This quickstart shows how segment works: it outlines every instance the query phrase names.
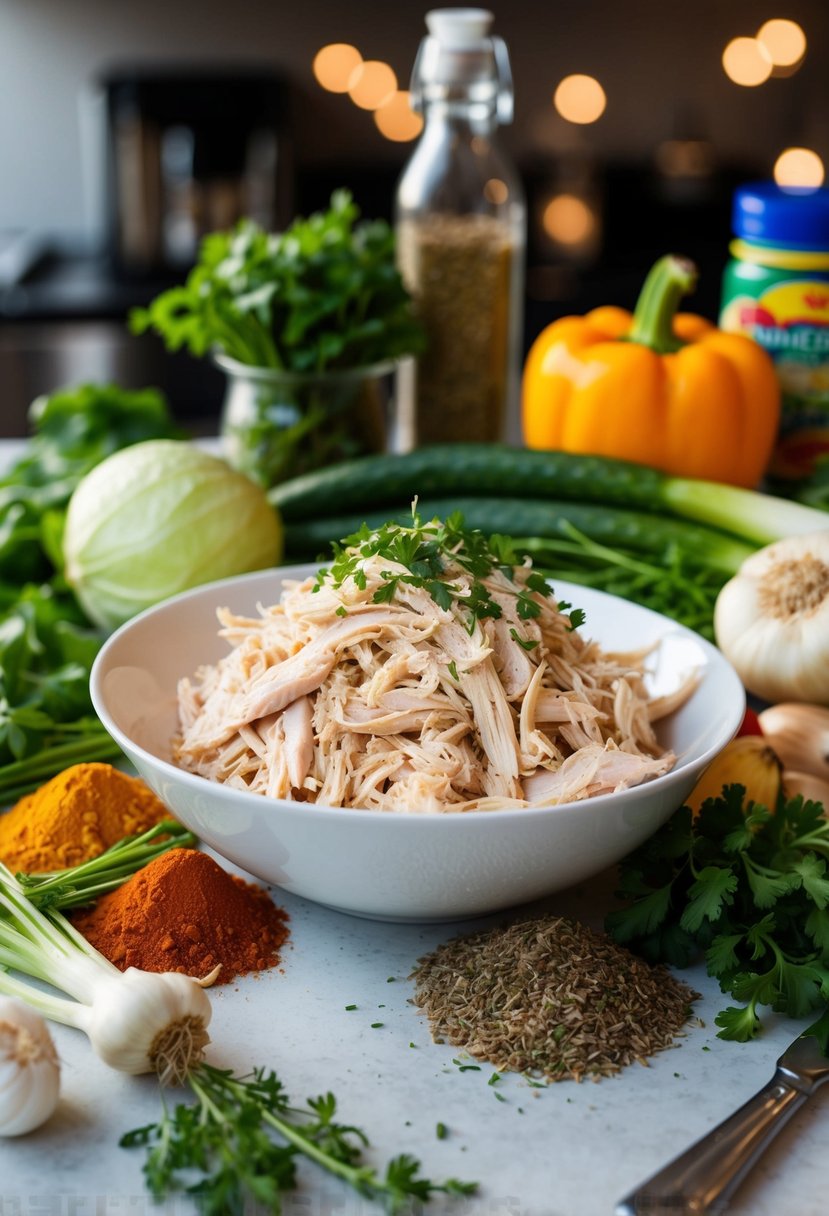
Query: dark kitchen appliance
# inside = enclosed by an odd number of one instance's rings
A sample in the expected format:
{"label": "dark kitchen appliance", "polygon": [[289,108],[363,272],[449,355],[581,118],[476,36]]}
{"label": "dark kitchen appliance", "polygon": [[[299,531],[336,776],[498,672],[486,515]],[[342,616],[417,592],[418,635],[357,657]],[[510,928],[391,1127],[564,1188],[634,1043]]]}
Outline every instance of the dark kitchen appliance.
{"label": "dark kitchen appliance", "polygon": [[209,69],[155,68],[110,69],[99,81],[105,98],[107,250],[115,275],[130,278],[158,277],[186,269],[194,262],[199,239],[207,232],[232,226],[244,214],[271,230],[284,227],[291,219],[293,202],[293,158],[288,86],[283,77],[269,70],[242,67]]}

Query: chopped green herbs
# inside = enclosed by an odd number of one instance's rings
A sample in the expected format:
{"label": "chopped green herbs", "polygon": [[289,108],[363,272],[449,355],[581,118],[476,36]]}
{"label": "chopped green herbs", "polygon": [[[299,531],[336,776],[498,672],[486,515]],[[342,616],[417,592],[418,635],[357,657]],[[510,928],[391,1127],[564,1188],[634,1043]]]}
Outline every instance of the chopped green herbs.
{"label": "chopped green herbs", "polygon": [[520,636],[514,628],[510,628],[510,637],[520,645],[525,651],[530,651],[536,648],[538,644],[538,640],[526,639],[520,637]]}
{"label": "chopped green herbs", "polygon": [[[440,521],[423,522],[417,512],[415,501],[412,507],[412,525],[388,523],[374,530],[365,525],[357,532],[333,545],[334,556],[330,567],[318,572],[315,590],[328,583],[338,588],[351,578],[362,591],[366,586],[366,576],[362,567],[366,559],[378,556],[403,569],[382,571],[383,584],[373,593],[373,603],[392,603],[401,584],[425,590],[439,607],[447,611],[457,604],[466,613],[469,632],[474,631],[476,622],[487,618],[500,619],[502,609],[483,581],[499,570],[510,583],[503,590],[514,595],[518,619],[530,621],[542,614],[538,597],[549,598],[553,591],[543,576],[530,570],[518,585],[514,582],[519,560],[503,535],[487,537],[481,532],[464,528],[462,515],[455,513]],[[452,567],[464,572],[471,579],[468,584],[451,582]],[[521,638],[513,628],[510,636],[529,651],[537,645],[537,641]],[[579,609],[570,613],[571,629],[583,623],[584,615]],[[453,662],[448,666],[454,680],[458,680],[457,668]]]}
{"label": "chopped green herbs", "polygon": [[345,1010],[348,1011],[352,1011],[357,1010],[358,1006],[355,1004],[350,1004],[345,1006]]}
{"label": "chopped green herbs", "polygon": [[746,800],[743,786],[731,785],[717,798],[706,800],[696,820],[684,806],[661,829],[621,864],[619,895],[628,905],[609,914],[608,931],[647,957],[683,967],[703,951],[708,971],[742,1006],[725,1008],[716,1018],[718,1037],[743,1041],[755,1037],[761,1025],[757,1007],[765,1005],[795,1018],[803,1016],[829,1002],[829,822],[820,803],[782,797],[772,810]]}
{"label": "chopped green herbs", "polygon": [[448,1133],[446,1125],[439,1121],[436,1125],[436,1133],[437,1139],[442,1140],[446,1139]]}

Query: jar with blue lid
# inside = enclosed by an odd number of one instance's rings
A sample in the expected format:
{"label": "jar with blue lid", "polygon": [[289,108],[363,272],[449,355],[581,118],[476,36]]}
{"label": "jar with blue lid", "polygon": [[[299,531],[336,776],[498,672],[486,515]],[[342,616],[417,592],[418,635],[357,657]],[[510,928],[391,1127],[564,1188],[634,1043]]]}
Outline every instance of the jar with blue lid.
{"label": "jar with blue lid", "polygon": [[769,471],[772,476],[795,482],[809,476],[819,456],[829,456],[829,189],[786,188],[764,181],[742,187],[735,192],[732,218],[734,238],[730,246],[731,259],[724,273],[720,328],[749,336],[765,348],[774,361],[782,391],[783,405],[779,438]]}

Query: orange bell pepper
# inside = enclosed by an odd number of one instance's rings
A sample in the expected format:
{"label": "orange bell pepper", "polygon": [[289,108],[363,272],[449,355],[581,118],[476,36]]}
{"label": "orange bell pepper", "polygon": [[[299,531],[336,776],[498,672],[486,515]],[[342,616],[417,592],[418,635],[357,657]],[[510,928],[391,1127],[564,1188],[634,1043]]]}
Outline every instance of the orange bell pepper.
{"label": "orange bell pepper", "polygon": [[599,307],[583,317],[567,316],[552,323],[534,340],[523,374],[522,407],[524,438],[529,447],[611,456],[650,465],[669,473],[751,487],[756,485],[766,469],[777,433],[780,411],[780,391],[772,360],[752,338],[724,333],[697,315],[676,313],[680,299],[696,285],[696,268],[686,259],[670,255],[659,260],[648,275],[633,314],[616,307]]}

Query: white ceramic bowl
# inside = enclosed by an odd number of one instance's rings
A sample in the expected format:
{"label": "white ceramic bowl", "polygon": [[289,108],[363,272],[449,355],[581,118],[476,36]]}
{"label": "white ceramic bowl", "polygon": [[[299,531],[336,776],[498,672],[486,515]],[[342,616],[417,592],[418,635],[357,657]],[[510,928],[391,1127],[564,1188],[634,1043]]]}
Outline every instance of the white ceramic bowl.
{"label": "white ceramic bowl", "polygon": [[655,693],[671,690],[690,667],[703,667],[703,681],[687,703],[659,726],[660,741],[678,754],[677,765],[669,774],[627,791],[551,808],[423,815],[334,808],[276,800],[226,787],[177,768],[170,760],[170,740],[176,729],[176,680],[227,653],[227,644],[217,636],[216,608],[224,605],[241,614],[256,615],[256,605],[278,600],[283,578],[304,578],[314,567],[287,567],[214,583],[183,594],[143,613],[112,634],[98,655],[91,676],[92,700],[102,722],[147,782],[183,822],[215,850],[259,878],[336,909],[373,918],[421,921],[468,917],[529,901],[577,882],[616,861],[652,834],[687,797],[702,771],[737,731],[746,703],[741,682],[722,655],[699,636],[650,611],[620,599],[577,586],[557,584],[555,593],[587,611],[585,633],[609,648],[628,650],[662,639],[651,687]]}

